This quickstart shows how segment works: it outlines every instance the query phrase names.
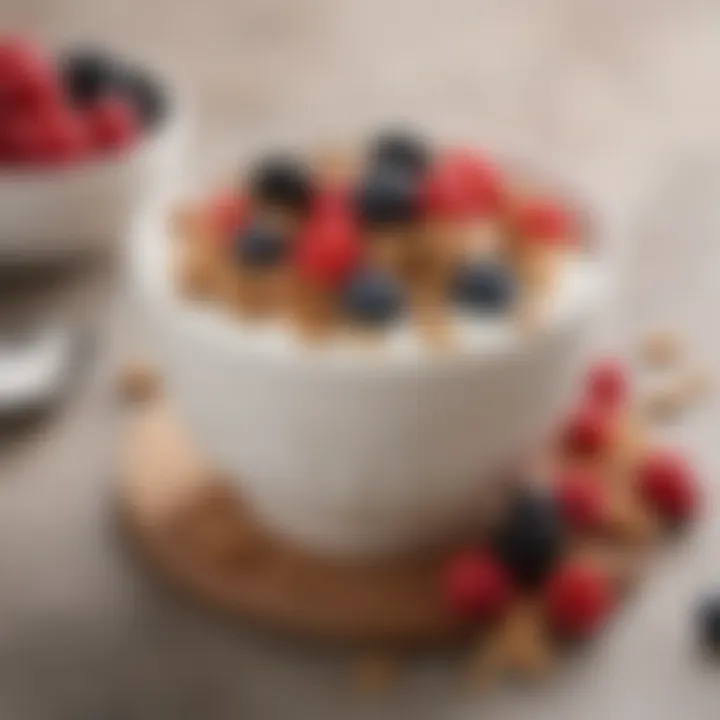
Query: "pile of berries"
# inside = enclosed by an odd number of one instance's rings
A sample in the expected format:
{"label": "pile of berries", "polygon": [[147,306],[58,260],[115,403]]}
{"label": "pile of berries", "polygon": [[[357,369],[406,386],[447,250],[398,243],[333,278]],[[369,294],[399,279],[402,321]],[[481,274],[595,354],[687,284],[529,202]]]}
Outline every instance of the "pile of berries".
{"label": "pile of berries", "polygon": [[56,58],[25,39],[0,39],[0,168],[41,168],[77,164],[94,158],[127,152],[150,129],[162,119],[166,109],[166,102],[162,92],[146,75],[100,52],[90,51],[69,52]]}
{"label": "pile of berries", "polygon": [[433,148],[425,139],[405,131],[380,132],[347,173],[329,173],[290,154],[266,157],[256,164],[233,192],[213,199],[206,209],[214,247],[222,247],[241,277],[251,275],[255,278],[289,267],[301,283],[329,296],[351,323],[382,327],[397,318],[419,294],[413,291],[431,286],[437,297],[473,313],[496,314],[506,311],[522,289],[522,269],[518,266],[519,246],[551,250],[570,246],[578,239],[575,220],[561,204],[543,197],[517,198],[502,171],[495,164],[475,151]]}
{"label": "pile of berries", "polygon": [[[688,461],[672,451],[643,450],[620,479],[608,477],[607,457],[613,443],[614,433],[629,404],[629,386],[625,370],[615,361],[602,361],[589,370],[581,413],[573,414],[561,434],[563,457],[568,459],[543,488],[521,488],[498,526],[485,541],[448,559],[441,586],[451,613],[474,622],[489,623],[509,612],[514,602],[526,597],[538,598],[548,626],[562,639],[583,639],[599,631],[617,603],[618,588],[608,573],[573,551],[580,539],[592,538],[611,543],[620,541],[613,536],[613,507],[609,500],[613,485],[623,482],[645,510],[657,518],[661,525],[674,528],[694,518],[699,506],[699,487]],[[707,623],[720,638],[718,614],[706,612]]]}

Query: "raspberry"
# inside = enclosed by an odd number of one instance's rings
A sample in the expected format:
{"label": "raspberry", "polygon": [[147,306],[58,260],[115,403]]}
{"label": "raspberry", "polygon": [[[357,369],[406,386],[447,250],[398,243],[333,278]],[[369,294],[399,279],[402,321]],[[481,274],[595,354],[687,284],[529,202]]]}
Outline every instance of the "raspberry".
{"label": "raspberry", "polygon": [[499,171],[493,164],[474,153],[460,150],[453,153],[447,157],[446,161],[458,177],[463,186],[468,197],[468,201],[474,214],[482,216],[499,212],[503,198],[502,180]]}
{"label": "raspberry", "polygon": [[296,260],[299,272],[306,280],[327,287],[338,288],[346,282],[357,267],[360,259],[361,248],[358,230],[351,217],[345,213],[336,213],[320,213],[308,222],[298,238]]}
{"label": "raspberry", "polygon": [[443,581],[443,592],[448,606],[452,613],[460,617],[475,620],[486,620],[494,618],[506,610],[514,594],[510,576],[503,566],[487,552],[476,550],[466,550],[450,558],[444,570]]}
{"label": "raspberry", "polygon": [[544,593],[545,606],[549,622],[556,632],[565,637],[577,639],[588,637],[597,632],[613,610],[616,598],[608,578],[591,566],[574,561],[559,568],[549,580]]}
{"label": "raspberry", "polygon": [[601,480],[592,469],[578,467],[568,469],[557,479],[554,490],[557,503],[565,520],[574,531],[581,532],[595,531],[603,527],[607,519],[607,501]]}
{"label": "raspberry", "polygon": [[695,513],[699,504],[699,491],[693,471],[682,456],[666,451],[656,451],[643,459],[637,469],[638,486],[643,497],[663,518],[674,523],[681,523],[691,518]]}
{"label": "raspberry", "polygon": [[128,101],[118,97],[109,96],[99,100],[88,112],[88,122],[91,135],[97,147],[104,150],[115,151],[124,149],[137,139],[140,133],[140,123],[136,112],[133,107]]}
{"label": "raspberry", "polygon": [[0,43],[0,105],[14,112],[42,113],[49,108],[60,106],[62,99],[59,76],[54,66],[36,46],[22,39],[11,39]]}
{"label": "raspberry", "polygon": [[14,118],[3,126],[2,137],[3,159],[7,162],[18,164],[33,164],[43,160],[43,138],[41,125],[37,120]]}
{"label": "raspberry", "polygon": [[39,121],[39,144],[37,161],[45,163],[56,164],[76,163],[88,157],[91,149],[91,145],[86,126],[80,116],[66,109],[65,111],[50,114]]}
{"label": "raspberry", "polygon": [[540,199],[526,201],[519,209],[517,221],[519,232],[523,238],[552,243],[557,242],[564,242],[570,240],[574,234],[574,223],[568,212],[553,202]]}
{"label": "raspberry", "polygon": [[590,369],[587,379],[587,391],[591,400],[600,407],[610,410],[614,410],[621,406],[627,401],[629,392],[629,383],[626,371],[618,360],[608,359],[597,363]]}
{"label": "raspberry", "polygon": [[445,219],[464,219],[472,216],[472,197],[463,181],[462,174],[457,172],[455,168],[444,163],[440,163],[431,169],[421,183],[419,194],[420,198],[420,205],[424,214],[430,217]]}
{"label": "raspberry", "polygon": [[571,416],[564,428],[562,438],[565,449],[572,454],[584,456],[596,457],[606,450],[610,442],[610,427],[609,423],[602,413],[596,408],[591,406],[587,406],[579,409]]}

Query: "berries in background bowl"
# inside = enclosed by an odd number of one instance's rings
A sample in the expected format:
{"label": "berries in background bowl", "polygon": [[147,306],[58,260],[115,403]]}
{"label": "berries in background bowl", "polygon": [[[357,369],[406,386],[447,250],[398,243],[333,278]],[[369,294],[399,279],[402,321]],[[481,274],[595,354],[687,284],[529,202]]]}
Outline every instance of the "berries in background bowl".
{"label": "berries in background bowl", "polygon": [[[171,100],[170,89],[149,72],[107,52],[80,48],[54,53],[21,38],[0,38],[0,256],[24,264],[90,251],[118,240],[128,229],[129,222],[149,194],[167,186],[176,173],[176,162],[184,138],[183,115]],[[165,109],[164,124],[145,122],[144,96],[148,90]],[[138,92],[129,78],[142,78],[146,91]]]}
{"label": "berries in background bowl", "polygon": [[139,137],[141,130],[139,118],[135,109],[128,101],[120,96],[107,96],[100,99],[88,109],[86,119],[94,146],[102,151],[115,152],[128,147]]}
{"label": "berries in background bowl", "polygon": [[515,297],[516,293],[515,282],[508,267],[500,262],[479,260],[461,265],[457,270],[452,288],[452,292],[457,304],[466,309],[479,312],[498,313],[506,310]]}
{"label": "berries in background bowl", "polygon": [[354,323],[371,326],[379,326],[388,324],[400,314],[403,302],[401,287],[397,281],[387,273],[366,268],[360,271],[355,277],[351,279],[344,295],[344,307],[348,316]]}

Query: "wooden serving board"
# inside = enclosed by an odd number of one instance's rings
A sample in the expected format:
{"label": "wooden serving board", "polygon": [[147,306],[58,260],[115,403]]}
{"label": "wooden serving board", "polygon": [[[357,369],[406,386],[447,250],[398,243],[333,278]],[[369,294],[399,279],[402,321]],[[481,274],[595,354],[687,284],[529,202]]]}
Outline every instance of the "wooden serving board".
{"label": "wooden serving board", "polygon": [[284,630],[320,638],[356,642],[425,644],[446,642],[462,636],[467,628],[445,610],[440,593],[439,573],[444,552],[371,563],[355,563],[306,555],[288,542],[270,535],[255,519],[241,497],[208,468],[164,399],[154,398],[133,409],[125,440],[121,489],[122,518],[134,541],[154,569],[175,585],[211,607],[274,625]]}

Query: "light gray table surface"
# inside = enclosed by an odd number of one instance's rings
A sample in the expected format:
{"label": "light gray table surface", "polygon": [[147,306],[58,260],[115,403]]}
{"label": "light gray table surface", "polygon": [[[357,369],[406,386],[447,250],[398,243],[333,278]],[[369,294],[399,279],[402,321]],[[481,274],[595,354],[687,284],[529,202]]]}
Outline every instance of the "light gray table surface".
{"label": "light gray table surface", "polygon": [[[618,291],[604,318],[600,339],[627,356],[643,328],[662,322],[683,329],[694,358],[716,371],[720,368],[720,347],[716,319],[720,305],[720,132],[720,2],[645,0],[444,0],[211,0],[183,2],[132,0],[0,0],[0,22],[54,40],[99,38],[130,49],[167,69],[192,100],[196,132],[187,172],[203,177],[229,172],[261,145],[278,140],[311,142],[327,136],[351,136],[379,119],[416,118],[431,130],[534,155],[569,169],[598,207],[605,228],[602,245],[618,277]],[[713,720],[720,715],[720,669],[697,661],[691,630],[691,608],[698,593],[720,582],[720,521],[713,505],[720,454],[717,432],[720,406],[714,399],[667,432],[668,438],[693,454],[707,486],[710,511],[693,534],[666,554],[602,641],[538,689],[501,688],[478,697],[459,686],[456,657],[428,657],[412,662],[397,688],[383,698],[358,697],[346,684],[348,654],[294,643],[207,617],[155,584],[119,543],[112,514],[118,415],[111,383],[114,362],[142,346],[142,319],[131,311],[118,263],[105,262],[57,281],[37,280],[32,293],[1,293],[4,314],[22,307],[80,318],[98,330],[97,355],[82,371],[67,402],[43,425],[5,430],[0,443],[0,720],[202,719],[393,718],[465,720],[471,718]]]}

